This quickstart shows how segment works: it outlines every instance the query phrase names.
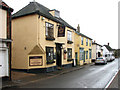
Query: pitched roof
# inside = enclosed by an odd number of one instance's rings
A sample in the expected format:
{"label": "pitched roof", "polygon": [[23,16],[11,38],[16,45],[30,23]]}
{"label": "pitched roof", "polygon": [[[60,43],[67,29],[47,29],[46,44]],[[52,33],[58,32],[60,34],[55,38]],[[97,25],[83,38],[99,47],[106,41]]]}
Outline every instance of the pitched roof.
{"label": "pitched roof", "polygon": [[1,3],[0,1],[0,8],[4,9],[5,10],[11,10],[9,11],[13,12],[13,9],[6,4],[6,3],[2,1]]}
{"label": "pitched roof", "polygon": [[83,34],[76,31],[75,33],[79,35],[87,38],[91,40],[93,40],[91,38]]}
{"label": "pitched roof", "polygon": [[94,44],[98,45],[102,47],[103,46],[97,43],[93,42],[92,44],[94,45]]}
{"label": "pitched roof", "polygon": [[113,49],[108,45],[104,45],[109,51],[113,51]]}
{"label": "pitched roof", "polygon": [[77,30],[74,28],[66,22],[61,18],[58,18],[53,16],[48,12],[51,10],[46,7],[36,2],[30,2],[29,4],[14,14],[13,15],[12,17],[13,19],[16,18],[28,15],[33,14],[37,14],[45,17],[59,23],[70,28],[74,30]]}

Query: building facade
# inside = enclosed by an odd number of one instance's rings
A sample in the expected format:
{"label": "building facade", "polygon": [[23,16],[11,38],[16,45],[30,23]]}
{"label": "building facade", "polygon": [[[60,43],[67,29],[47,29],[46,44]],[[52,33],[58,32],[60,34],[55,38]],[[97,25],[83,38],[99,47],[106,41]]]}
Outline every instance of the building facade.
{"label": "building facade", "polygon": [[111,48],[109,44],[109,42],[107,45],[103,45],[102,50],[103,48],[103,55],[105,58],[105,55],[110,53],[113,54],[114,54],[114,49]]}
{"label": "building facade", "polygon": [[75,45],[75,58],[77,65],[82,65],[91,63],[92,51],[92,39],[88,37],[81,33],[80,34],[80,30],[78,30],[77,32],[76,30],[74,37],[75,35],[74,47]]}
{"label": "building facade", "polygon": [[11,41],[12,43],[11,36],[11,12],[14,10],[8,6],[5,2],[0,2],[0,26],[1,24],[0,31],[0,78],[3,77],[10,77],[11,75],[11,71],[10,73],[11,67]]}
{"label": "building facade", "polygon": [[51,10],[36,2],[30,2],[27,6],[19,11],[13,15],[12,26],[12,33],[13,45],[12,50],[13,48],[12,57],[12,68],[15,69],[24,69],[28,70],[33,69],[39,69],[42,71],[46,71],[48,72],[53,71],[57,68],[63,67],[67,67],[72,66],[73,61],[75,56],[74,53],[74,43],[73,45],[74,39],[74,32],[76,29],[71,26],[60,17],[60,13],[59,11],[54,9],[52,10]]}
{"label": "building facade", "polygon": [[102,45],[99,44],[94,42],[92,44],[92,60],[93,62],[97,59],[96,58],[103,56],[103,52]]}

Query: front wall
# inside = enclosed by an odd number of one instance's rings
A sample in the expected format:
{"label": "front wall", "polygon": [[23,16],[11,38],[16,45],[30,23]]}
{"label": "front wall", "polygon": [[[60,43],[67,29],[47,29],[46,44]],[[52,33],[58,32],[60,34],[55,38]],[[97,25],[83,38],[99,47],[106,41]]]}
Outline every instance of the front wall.
{"label": "front wall", "polygon": [[37,21],[38,15],[31,15],[23,17],[22,17],[15,19],[12,20],[12,41],[13,39],[12,46],[12,68],[15,69],[27,69],[29,68],[28,57],[29,52],[32,50],[35,45],[37,45],[37,23],[38,25]]}
{"label": "front wall", "polygon": [[[47,51],[45,49],[46,45],[48,47],[54,47],[54,54],[56,51],[56,47],[55,49],[56,45],[55,43],[57,42],[58,43],[63,43],[66,45],[63,45],[63,47],[66,51],[68,47],[69,48],[72,48],[72,55],[73,53],[72,57],[74,60],[74,44],[67,44],[67,30],[68,30],[72,31],[72,39],[74,43],[74,35],[73,30],[69,28],[66,27],[65,30],[65,37],[57,37],[58,33],[58,28],[57,24],[60,25],[57,23],[55,22],[46,18],[43,20],[42,19],[42,15],[39,20],[39,33],[40,33],[39,37],[40,37],[39,41],[38,41],[45,51]],[[54,34],[55,40],[53,41],[49,41],[45,39],[45,22],[50,22],[48,23],[54,24]],[[73,62],[67,62],[67,58],[66,60],[64,60],[63,53],[63,48],[62,50],[62,65],[71,63]],[[54,66],[57,64],[55,63],[52,65],[44,65],[47,67]],[[46,56],[45,54],[45,58],[46,60]]]}
{"label": "front wall", "polygon": [[[64,50],[67,50],[67,48],[72,48],[72,57],[74,60],[74,43],[73,44],[67,44],[67,30],[68,30],[72,31],[72,41],[74,42],[74,34],[73,30],[69,28],[66,27],[65,30],[65,37],[57,37],[58,32],[58,28],[57,23],[51,20],[48,20],[46,17],[43,21],[41,15],[39,19],[39,16],[37,15],[27,15],[29,16],[22,17],[15,19],[12,20],[12,33],[13,45],[12,50],[13,48],[12,57],[12,68],[19,69],[24,69],[41,68],[45,68],[49,67],[56,66],[56,59],[55,61],[54,59],[55,63],[51,64],[46,64],[46,47],[54,47],[54,54],[56,51],[56,46],[55,42],[61,43],[65,43],[65,45],[63,45]],[[31,55],[34,56],[42,56],[43,58],[43,66],[29,66],[29,55],[30,57],[29,53],[33,48],[33,47],[37,45],[40,45],[43,49],[45,52],[45,54]],[[50,41],[46,40],[45,35],[45,22],[48,22],[54,24],[54,35],[55,39],[54,41]],[[63,48],[62,51],[62,65],[69,64],[73,63],[71,62],[67,62],[67,58],[66,60],[64,60],[63,53]]]}
{"label": "front wall", "polygon": [[[88,59],[86,59],[86,54],[85,57],[85,63],[91,63],[91,59],[89,59],[89,49],[93,49],[91,48],[92,46],[92,39],[91,42],[91,46],[89,46],[89,38],[88,41],[88,46],[86,46],[86,37],[83,37],[84,38],[83,45],[81,45],[81,37],[83,36],[80,36],[76,34],[75,35],[75,52],[79,53],[78,54],[78,65],[83,65],[84,63],[82,59],[81,61],[79,56],[80,54],[80,48],[84,48],[84,51],[88,51]],[[91,57],[92,57],[92,56],[91,55]]]}
{"label": "front wall", "polygon": [[94,45],[96,44],[92,45],[92,59],[96,59],[96,45]]}
{"label": "front wall", "polygon": [[7,37],[7,33],[6,35],[7,31],[7,11],[6,10],[2,10],[0,7],[0,38],[2,38],[6,39]]}

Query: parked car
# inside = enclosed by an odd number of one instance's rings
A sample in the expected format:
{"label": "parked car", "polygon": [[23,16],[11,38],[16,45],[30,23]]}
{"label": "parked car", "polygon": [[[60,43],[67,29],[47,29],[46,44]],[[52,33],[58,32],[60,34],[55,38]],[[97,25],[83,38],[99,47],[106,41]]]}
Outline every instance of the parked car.
{"label": "parked car", "polygon": [[95,64],[107,64],[107,61],[105,57],[100,57],[95,60]]}

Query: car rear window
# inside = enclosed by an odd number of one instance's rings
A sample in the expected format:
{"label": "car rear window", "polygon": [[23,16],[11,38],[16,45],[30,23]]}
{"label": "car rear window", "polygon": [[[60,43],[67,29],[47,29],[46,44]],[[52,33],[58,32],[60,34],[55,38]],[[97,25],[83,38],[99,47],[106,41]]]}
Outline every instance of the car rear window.
{"label": "car rear window", "polygon": [[102,58],[96,58],[99,59],[104,59]]}

